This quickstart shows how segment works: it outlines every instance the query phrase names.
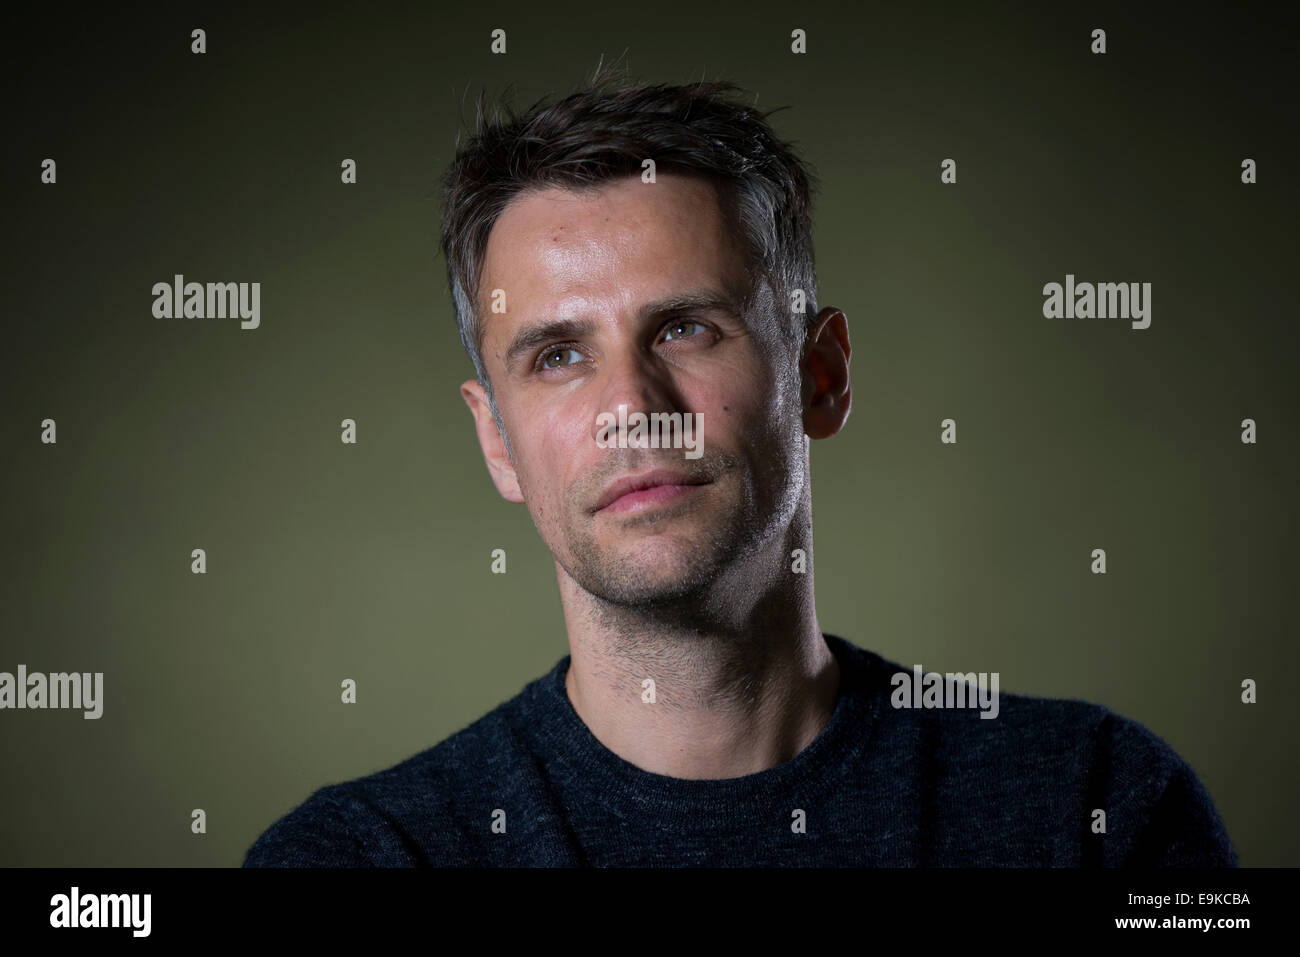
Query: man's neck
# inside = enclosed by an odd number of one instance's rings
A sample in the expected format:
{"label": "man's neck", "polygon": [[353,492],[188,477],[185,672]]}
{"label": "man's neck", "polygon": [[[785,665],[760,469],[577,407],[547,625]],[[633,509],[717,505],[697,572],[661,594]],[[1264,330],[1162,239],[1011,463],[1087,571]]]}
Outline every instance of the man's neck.
{"label": "man's neck", "polygon": [[785,577],[748,601],[729,602],[726,621],[706,614],[691,617],[691,625],[650,623],[632,611],[603,605],[561,573],[561,589],[570,643],[570,665],[565,679],[568,698],[580,718],[606,748],[645,771],[679,778],[716,780],[753,774],[791,760],[817,737],[830,720],[839,691],[839,667],[818,627],[812,597],[812,574]]}

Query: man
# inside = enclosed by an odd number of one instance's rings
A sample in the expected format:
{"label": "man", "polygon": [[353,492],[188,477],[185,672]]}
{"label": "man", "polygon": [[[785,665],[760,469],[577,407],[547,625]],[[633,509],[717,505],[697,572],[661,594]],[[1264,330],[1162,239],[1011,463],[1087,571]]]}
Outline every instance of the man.
{"label": "man", "polygon": [[[554,559],[571,654],[511,700],[433,748],[382,772],[322,788],[271,827],[247,853],[246,866],[652,865],[1236,865],[1236,852],[1193,770],[1147,730],[1096,705],[1008,695],[982,709],[922,706],[897,675],[910,671],[820,629],[814,602],[809,440],[835,436],[850,412],[849,332],[843,311],[818,307],[811,244],[810,176],[755,110],[730,100],[731,84],[628,87],[598,73],[588,88],[558,103],[487,124],[480,101],[478,135],[460,150],[446,178],[443,244],[460,333],[477,375],[462,385],[492,481],[505,500],[525,504]],[[664,443],[626,434],[635,416],[681,425]]]}

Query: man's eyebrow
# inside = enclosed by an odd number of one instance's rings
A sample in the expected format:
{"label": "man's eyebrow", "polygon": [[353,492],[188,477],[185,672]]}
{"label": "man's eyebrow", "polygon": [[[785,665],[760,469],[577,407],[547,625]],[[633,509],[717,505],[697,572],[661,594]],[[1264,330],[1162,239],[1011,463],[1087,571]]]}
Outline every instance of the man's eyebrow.
{"label": "man's eyebrow", "polygon": [[590,334],[595,324],[587,319],[558,319],[530,326],[520,330],[507,349],[504,359],[507,370],[512,370],[519,359],[534,349],[553,341],[577,339]]}
{"label": "man's eyebrow", "polygon": [[[568,318],[547,321],[524,328],[518,332],[506,350],[504,362],[509,371],[524,354],[551,342],[582,338],[591,334],[595,323],[585,318]],[[698,311],[725,311],[743,320],[743,308],[740,302],[728,294],[714,290],[706,289],[669,296],[649,303],[637,311],[642,321],[658,317],[667,317],[685,312]]]}
{"label": "man's eyebrow", "polygon": [[665,316],[687,311],[699,311],[720,310],[730,312],[738,318],[744,318],[741,304],[730,295],[716,290],[704,289],[671,296],[648,304],[638,312],[642,318]]}

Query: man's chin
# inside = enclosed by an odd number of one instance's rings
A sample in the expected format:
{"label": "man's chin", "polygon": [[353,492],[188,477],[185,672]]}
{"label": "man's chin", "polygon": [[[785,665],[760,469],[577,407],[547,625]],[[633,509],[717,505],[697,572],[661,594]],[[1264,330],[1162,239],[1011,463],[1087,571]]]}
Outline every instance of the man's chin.
{"label": "man's chin", "polygon": [[594,579],[588,591],[617,604],[650,606],[684,602],[705,594],[713,587],[714,570],[701,561],[702,552],[698,545],[678,545],[677,549],[661,543],[652,549],[637,549],[602,563],[596,574],[584,577]]}
{"label": "man's chin", "polygon": [[612,605],[638,609],[644,613],[660,609],[671,609],[677,613],[699,605],[710,588],[698,582],[688,581],[664,582],[645,582],[606,581],[600,583],[591,593]]}

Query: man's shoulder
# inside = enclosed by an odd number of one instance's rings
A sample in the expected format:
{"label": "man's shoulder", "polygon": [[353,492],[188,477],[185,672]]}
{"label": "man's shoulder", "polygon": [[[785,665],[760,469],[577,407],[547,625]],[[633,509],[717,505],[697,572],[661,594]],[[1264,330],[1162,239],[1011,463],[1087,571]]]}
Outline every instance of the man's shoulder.
{"label": "man's shoulder", "polygon": [[1239,859],[1209,792],[1191,762],[1145,724],[1102,705],[1073,699],[1048,699],[1012,694],[1009,699],[1012,735],[1049,749],[1054,741],[1061,753],[1077,756],[1069,765],[1079,770],[1089,839],[1095,839],[1097,862],[1108,865],[1182,867],[1234,867]]}
{"label": "man's shoulder", "polygon": [[483,833],[490,833],[492,811],[508,795],[531,787],[531,760],[522,732],[521,710],[543,677],[529,683],[521,692],[437,743],[393,765],[353,779],[323,786],[271,825],[246,852],[244,867],[454,866],[476,862],[474,851]]}
{"label": "man's shoulder", "polygon": [[[1192,765],[1151,728],[1104,705],[1084,700],[999,692],[995,708],[911,707],[884,706],[900,763],[930,758],[941,769],[947,796],[979,816],[981,806],[991,821],[1053,822],[1060,828],[1077,821],[1085,847],[1096,835],[1095,850],[1100,863],[1199,866],[1234,866],[1238,860],[1210,796]],[[887,659],[879,659],[879,674],[893,675],[908,670]]]}
{"label": "man's shoulder", "polygon": [[[1042,696],[1001,690],[989,676],[977,674],[936,674],[937,681],[922,680],[920,688],[914,689],[915,671],[870,651],[858,649],[871,663],[875,689],[884,702],[884,711],[893,712],[900,720],[932,725],[921,733],[933,734],[957,748],[967,748],[976,756],[988,757],[989,748],[1033,755],[1040,760],[1108,756],[1156,768],[1168,768],[1183,762],[1168,743],[1139,722],[1114,711],[1102,704],[1076,698]],[[955,692],[953,679],[965,679],[965,692]],[[927,699],[924,689],[933,687],[934,694]]]}

